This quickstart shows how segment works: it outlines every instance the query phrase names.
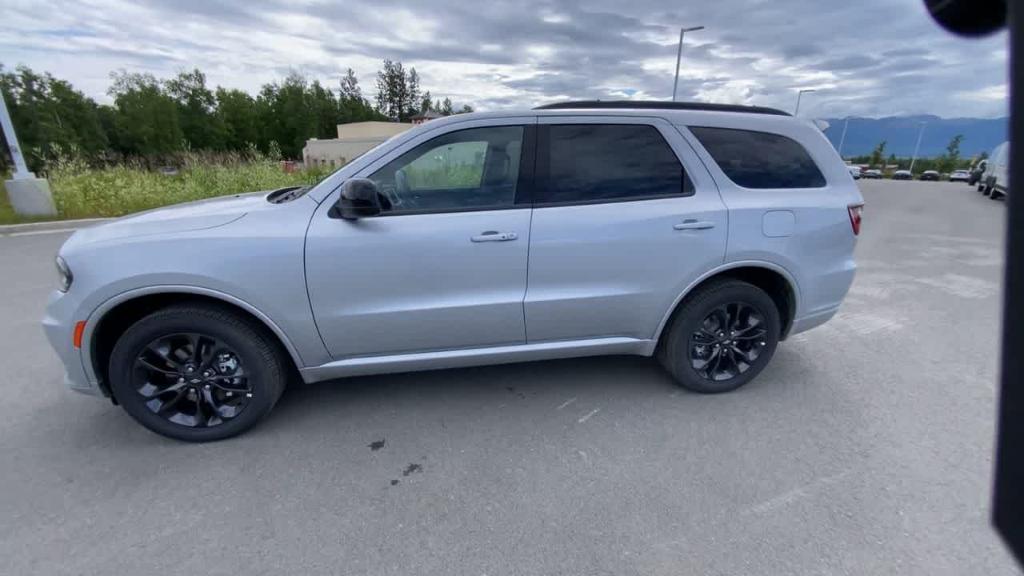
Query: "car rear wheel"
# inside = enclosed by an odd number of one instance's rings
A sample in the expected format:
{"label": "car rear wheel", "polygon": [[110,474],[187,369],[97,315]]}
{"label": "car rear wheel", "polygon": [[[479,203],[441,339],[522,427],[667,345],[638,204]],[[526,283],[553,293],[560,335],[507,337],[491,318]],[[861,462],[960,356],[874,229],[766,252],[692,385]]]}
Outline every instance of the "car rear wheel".
{"label": "car rear wheel", "polygon": [[117,400],[136,421],[158,434],[184,441],[211,441],[231,437],[247,430],[270,412],[285,387],[287,370],[281,349],[265,328],[253,320],[230,310],[208,305],[180,305],[159,310],[143,318],[127,329],[117,342],[111,355],[109,370],[111,388]]}
{"label": "car rear wheel", "polygon": [[758,287],[738,280],[729,279],[711,282],[689,296],[675,316],[659,352],[661,362],[683,388],[702,393],[719,393],[733,390],[745,384],[757,376],[769,362],[777,346],[781,330],[780,314],[772,298]]}

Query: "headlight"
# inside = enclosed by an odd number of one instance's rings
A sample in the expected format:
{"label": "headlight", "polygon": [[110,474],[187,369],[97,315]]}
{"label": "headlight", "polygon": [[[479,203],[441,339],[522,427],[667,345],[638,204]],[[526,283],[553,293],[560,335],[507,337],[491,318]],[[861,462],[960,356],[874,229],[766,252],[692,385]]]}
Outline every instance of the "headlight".
{"label": "headlight", "polygon": [[59,275],[59,288],[63,293],[68,291],[73,281],[73,275],[65,260],[58,255],[55,260],[56,267]]}

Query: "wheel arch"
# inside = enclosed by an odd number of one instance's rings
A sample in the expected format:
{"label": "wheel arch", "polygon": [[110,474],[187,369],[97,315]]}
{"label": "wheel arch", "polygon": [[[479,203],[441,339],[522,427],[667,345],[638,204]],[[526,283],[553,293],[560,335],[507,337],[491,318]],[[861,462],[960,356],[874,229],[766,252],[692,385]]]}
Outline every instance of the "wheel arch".
{"label": "wheel arch", "polygon": [[751,283],[765,291],[775,302],[783,322],[780,340],[784,340],[788,335],[798,310],[800,299],[799,287],[795,279],[785,268],[767,261],[739,261],[725,264],[706,273],[691,284],[677,296],[661,321],[655,334],[654,341],[660,343],[667,326],[690,294],[711,281],[721,278],[733,278]]}
{"label": "wheel arch", "polygon": [[180,303],[208,303],[233,310],[255,320],[269,332],[286,353],[295,371],[304,366],[298,350],[279,326],[265,314],[247,302],[225,293],[210,289],[191,286],[154,286],[121,293],[107,300],[92,312],[86,322],[86,329],[83,334],[81,354],[83,365],[89,380],[98,384],[105,395],[111,396],[106,374],[111,353],[118,338],[133,323],[157,309]]}

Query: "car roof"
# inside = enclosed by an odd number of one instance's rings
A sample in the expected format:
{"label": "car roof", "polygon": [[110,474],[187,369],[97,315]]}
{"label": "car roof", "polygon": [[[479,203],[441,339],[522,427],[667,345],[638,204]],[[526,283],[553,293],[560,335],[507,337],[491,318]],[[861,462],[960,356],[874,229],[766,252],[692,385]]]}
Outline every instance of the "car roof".
{"label": "car roof", "polygon": [[538,118],[543,124],[545,117],[555,117],[572,122],[574,118],[611,117],[615,118],[660,119],[672,125],[689,128],[699,127],[757,131],[781,135],[796,140],[809,148],[820,149],[824,155],[826,147],[832,150],[819,127],[809,119],[794,117],[790,115],[752,111],[746,107],[711,107],[704,105],[689,107],[646,107],[629,108],[624,107],[592,108],[584,107],[568,108],[560,107],[526,110],[514,110],[457,114],[425,122],[403,133],[405,138],[411,138],[423,133],[454,126],[461,123],[485,120]]}
{"label": "car roof", "polygon": [[679,110],[750,113],[786,116],[790,116],[789,113],[773,108],[758,106],[697,102],[620,100],[612,101],[589,100],[550,103],[535,107],[534,110],[619,110],[623,109],[638,110],[642,109],[653,110]]}

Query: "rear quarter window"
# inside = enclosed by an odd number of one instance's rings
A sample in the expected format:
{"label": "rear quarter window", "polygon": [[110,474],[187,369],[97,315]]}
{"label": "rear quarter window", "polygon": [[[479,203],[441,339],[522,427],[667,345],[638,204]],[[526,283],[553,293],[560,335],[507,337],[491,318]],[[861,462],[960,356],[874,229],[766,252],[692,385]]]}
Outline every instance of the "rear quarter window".
{"label": "rear quarter window", "polygon": [[796,141],[785,136],[764,132],[736,129],[691,126],[690,130],[728,178],[741,187],[755,189],[796,188],[820,188],[826,185],[825,178],[804,147]]}

